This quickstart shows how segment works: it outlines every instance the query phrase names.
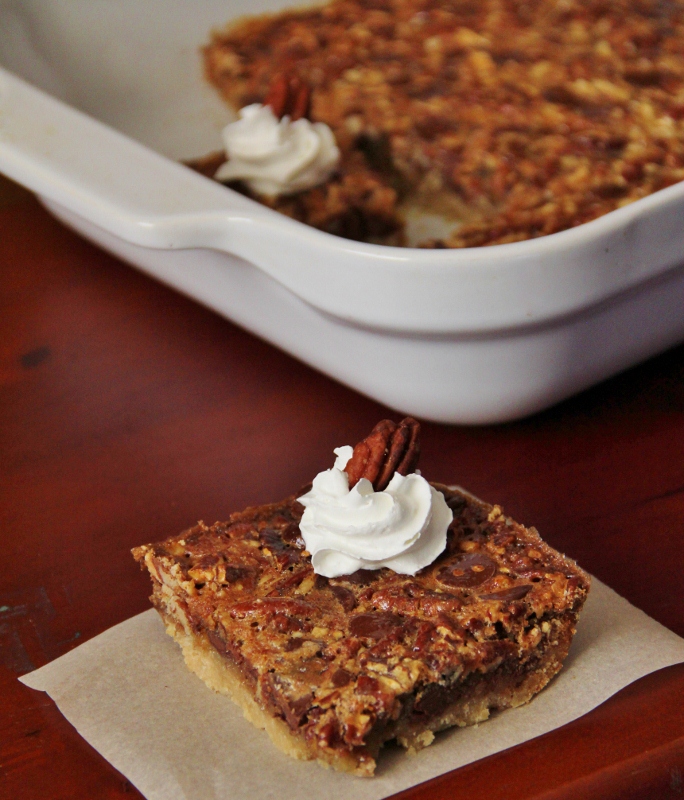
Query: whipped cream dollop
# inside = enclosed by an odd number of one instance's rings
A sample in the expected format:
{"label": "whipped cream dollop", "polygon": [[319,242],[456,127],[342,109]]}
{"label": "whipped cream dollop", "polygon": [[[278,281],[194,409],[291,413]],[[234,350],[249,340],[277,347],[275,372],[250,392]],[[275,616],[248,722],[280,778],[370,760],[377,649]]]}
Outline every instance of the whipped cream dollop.
{"label": "whipped cream dollop", "polygon": [[443,495],[437,491],[418,473],[403,476],[396,472],[385,490],[377,493],[370,482],[362,477],[350,491],[345,467],[354,450],[350,446],[335,449],[337,457],[334,467],[317,475],[309,492],[298,499],[305,508],[300,524],[301,535],[312,558],[314,572],[330,578],[352,573],[359,569],[377,569],[388,567],[399,573],[413,575],[436,559],[445,548],[447,529],[453,518]]}
{"label": "whipped cream dollop", "polygon": [[288,195],[311,188],[326,181],[337,167],[341,156],[332,131],[325,123],[318,122],[314,123],[304,118],[292,122],[288,116],[278,119],[269,105],[253,104],[240,109],[238,120],[226,126],[222,132],[226,154],[229,159],[217,171],[215,178],[220,181],[242,180],[256,193],[269,196]]}

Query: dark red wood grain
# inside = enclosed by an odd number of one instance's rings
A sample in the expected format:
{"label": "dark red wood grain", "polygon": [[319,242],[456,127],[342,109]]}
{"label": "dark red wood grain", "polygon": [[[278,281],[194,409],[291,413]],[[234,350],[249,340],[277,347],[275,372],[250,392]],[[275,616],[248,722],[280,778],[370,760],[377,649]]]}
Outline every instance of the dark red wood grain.
{"label": "dark red wood grain", "polygon": [[[322,376],[210,312],[99,251],[52,220],[32,198],[8,191],[0,205],[0,700],[0,798],[106,798],[139,796],[135,789],[80,738],[44,694],[24,688],[16,678],[148,606],[149,582],[130,558],[130,547],[174,533],[201,519],[211,522],[247,505],[281,498],[330,464],[333,446],[358,441],[380,417],[396,414]],[[684,636],[684,348],[679,347],[547,412],[514,424],[476,428],[424,424],[421,471],[434,480],[459,483],[486,500],[498,502],[516,519],[538,527],[545,538],[659,621]],[[536,799],[603,798],[682,798],[684,787],[684,666],[676,666],[640,680],[585,717],[552,733],[401,794],[402,798]]]}

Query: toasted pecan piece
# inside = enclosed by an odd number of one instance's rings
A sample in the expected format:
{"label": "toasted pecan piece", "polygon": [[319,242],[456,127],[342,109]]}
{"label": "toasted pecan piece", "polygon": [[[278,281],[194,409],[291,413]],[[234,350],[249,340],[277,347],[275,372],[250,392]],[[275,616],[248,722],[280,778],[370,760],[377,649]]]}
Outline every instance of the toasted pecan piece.
{"label": "toasted pecan piece", "polygon": [[272,82],[263,104],[270,106],[275,116],[281,118],[287,115],[292,122],[309,116],[310,107],[311,89],[298,76],[286,73],[278,75]]}
{"label": "toasted pecan piece", "polygon": [[345,468],[351,489],[361,478],[369,479],[376,491],[382,491],[387,487],[396,471],[405,476],[416,470],[420,452],[420,445],[419,441],[420,425],[414,418],[407,417],[397,424],[390,420],[382,420],[373,429],[370,435],[355,446],[352,456]]}

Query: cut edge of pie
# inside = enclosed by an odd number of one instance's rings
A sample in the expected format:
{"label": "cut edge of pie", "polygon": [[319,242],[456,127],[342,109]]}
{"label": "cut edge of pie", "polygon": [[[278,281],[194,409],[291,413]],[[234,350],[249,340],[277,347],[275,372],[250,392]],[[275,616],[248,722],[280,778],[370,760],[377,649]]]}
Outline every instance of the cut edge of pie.
{"label": "cut edge of pie", "polygon": [[317,760],[321,765],[362,777],[373,777],[381,746],[394,738],[412,755],[433,743],[436,733],[455,726],[466,727],[486,721],[492,709],[501,710],[522,706],[538,694],[561,669],[571,643],[574,631],[567,628],[562,641],[547,651],[546,656],[538,668],[526,675],[521,684],[513,677],[490,673],[479,682],[475,692],[450,704],[419,728],[399,724],[387,731],[367,748],[369,754],[355,754],[347,752],[330,752],[321,750],[292,731],[284,720],[274,716],[259,705],[237,668],[220,655],[204,634],[193,634],[188,623],[182,620],[182,612],[174,615],[158,608],[167,633],[180,646],[186,666],[214,692],[229,697],[242,711],[244,718],[257,728],[266,732],[274,745],[283,753],[298,760]]}

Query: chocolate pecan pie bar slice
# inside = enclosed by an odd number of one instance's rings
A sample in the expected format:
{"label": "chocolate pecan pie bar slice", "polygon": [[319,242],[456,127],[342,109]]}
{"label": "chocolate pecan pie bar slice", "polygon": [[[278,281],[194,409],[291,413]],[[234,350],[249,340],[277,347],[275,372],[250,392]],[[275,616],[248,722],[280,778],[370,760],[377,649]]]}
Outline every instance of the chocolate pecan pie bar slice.
{"label": "chocolate pecan pie bar slice", "polygon": [[398,574],[391,569],[365,570],[331,579],[315,574],[298,525],[303,509],[294,496],[276,504],[250,508],[210,527],[202,524],[168,540],[135,548],[134,557],[150,571],[154,587],[152,601],[165,623],[167,632],[180,644],[188,667],[214,690],[232,697],[252,723],[266,730],[277,747],[298,759],[312,759],[361,776],[372,776],[382,743],[394,739],[412,751],[430,744],[438,730],[484,721],[492,710],[525,704],[560,670],[589,587],[589,578],[577,565],[545,544],[533,528],[526,528],[462,490],[435,485],[453,512],[444,553],[414,576]]}

